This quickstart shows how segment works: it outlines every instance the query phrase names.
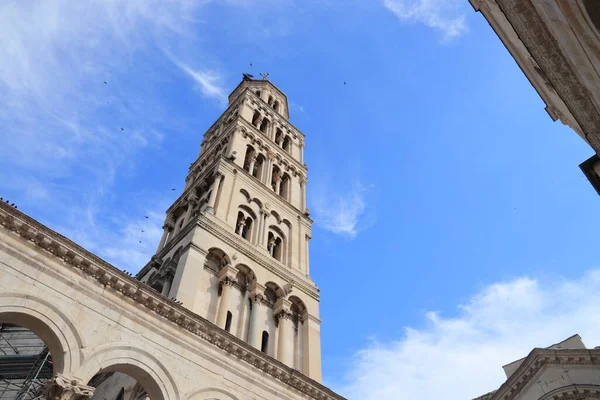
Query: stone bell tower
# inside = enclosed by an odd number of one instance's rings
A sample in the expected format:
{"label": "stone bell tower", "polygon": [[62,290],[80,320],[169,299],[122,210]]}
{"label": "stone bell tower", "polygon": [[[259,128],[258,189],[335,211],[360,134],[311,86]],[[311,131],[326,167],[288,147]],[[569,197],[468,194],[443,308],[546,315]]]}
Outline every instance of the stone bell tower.
{"label": "stone bell tower", "polygon": [[167,211],[163,237],[152,259],[137,276],[165,296],[178,299],[185,307],[260,350],[317,381],[321,381],[319,290],[309,276],[309,244],[312,223],[306,205],[307,169],[303,161],[304,135],[289,122],[289,109],[286,95],[267,80],[255,80],[247,75],[229,96],[229,107],[205,133],[198,158],[190,166],[183,192]]}

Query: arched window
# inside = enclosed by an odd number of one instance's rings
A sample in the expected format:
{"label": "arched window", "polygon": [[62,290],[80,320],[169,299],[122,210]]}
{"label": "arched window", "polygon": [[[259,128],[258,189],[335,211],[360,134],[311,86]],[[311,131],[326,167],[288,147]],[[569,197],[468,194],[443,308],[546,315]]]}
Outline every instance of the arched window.
{"label": "arched window", "polygon": [[245,157],[244,161],[244,165],[243,167],[247,172],[251,172],[250,168],[253,162],[255,152],[253,147],[248,145],[247,148]]}
{"label": "arched window", "polygon": [[281,129],[277,127],[275,135],[275,139],[274,140],[277,145],[281,146],[283,138],[283,133]]}
{"label": "arched window", "polygon": [[282,238],[272,232],[269,232],[268,237],[268,243],[267,243],[269,254],[270,252],[271,256],[279,261],[282,261],[283,247],[283,243]]}
{"label": "arched window", "polygon": [[290,137],[286,135],[285,139],[284,139],[282,144],[282,148],[289,153],[291,149],[291,141]]}
{"label": "arched window", "polygon": [[225,330],[228,332],[230,332],[232,319],[232,313],[229,311],[228,310],[226,319]]}
{"label": "arched window", "polygon": [[260,180],[262,180],[263,173],[263,168],[265,161],[265,157],[261,154],[260,154],[256,157],[256,161],[253,168],[252,175],[256,178]]}
{"label": "arched window", "polygon": [[268,103],[270,105],[272,105],[274,101],[274,100],[273,96],[269,95],[268,100],[267,104]]}
{"label": "arched window", "polygon": [[261,346],[261,350],[263,353],[267,353],[268,351],[268,349],[269,335],[267,331],[263,331],[262,336]]}
{"label": "arched window", "polygon": [[278,112],[279,112],[279,102],[277,101],[276,100],[273,104],[273,109]]}
{"label": "arched window", "polygon": [[236,222],[236,233],[246,240],[251,241],[252,228],[253,222],[253,218],[246,216],[242,211],[238,211],[238,216]]}
{"label": "arched window", "polygon": [[259,130],[262,132],[266,134],[268,130],[270,121],[266,118],[263,118],[262,122],[261,122]]}
{"label": "arched window", "polygon": [[261,115],[260,112],[256,111],[255,110],[252,120],[252,125],[253,125],[258,128],[260,119]]}
{"label": "arched window", "polygon": [[255,92],[258,97],[260,98],[261,96],[261,91],[260,90],[256,90],[256,92]]}

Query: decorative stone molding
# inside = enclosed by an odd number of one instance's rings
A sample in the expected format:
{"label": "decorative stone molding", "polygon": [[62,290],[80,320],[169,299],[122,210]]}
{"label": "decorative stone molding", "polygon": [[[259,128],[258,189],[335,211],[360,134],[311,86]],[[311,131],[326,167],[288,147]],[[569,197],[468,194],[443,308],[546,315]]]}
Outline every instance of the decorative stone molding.
{"label": "decorative stone molding", "polygon": [[538,400],[579,400],[596,399],[600,399],[600,386],[594,385],[573,385],[566,387],[562,387],[546,394]]}
{"label": "decorative stone molding", "polygon": [[[585,139],[596,151],[600,151],[600,114],[596,108],[588,90],[580,81],[569,62],[561,51],[559,45],[541,17],[532,0],[496,0],[496,2],[521,40],[549,80],[559,96],[565,103],[584,133]],[[481,9],[481,0],[477,3]]]}
{"label": "decorative stone molding", "polygon": [[[58,258],[64,262],[63,267],[76,269],[96,280],[98,284],[113,290],[115,294],[130,298],[140,307],[179,326],[209,343],[253,366],[312,398],[322,400],[344,400],[346,399],[308,377],[261,352],[242,340],[227,332],[172,300],[161,295],[145,284],[128,275],[80,246],[23,213],[4,203],[0,203],[0,225]],[[69,390],[78,395],[84,395],[89,397],[73,397],[81,400],[89,398],[93,393],[87,394],[88,387],[74,383],[63,377],[58,376],[53,380],[51,389],[52,399],[64,399]],[[256,292],[257,297],[261,294]]]}
{"label": "decorative stone molding", "polygon": [[[573,350],[569,349],[562,350],[544,349],[534,349],[525,359],[519,367],[507,380],[489,399],[492,400],[510,400],[514,399],[533,377],[544,367],[550,365],[600,365],[600,349],[592,349],[594,350],[582,349]],[[583,396],[579,397],[567,398],[570,400],[579,400],[587,397]]]}
{"label": "decorative stone molding", "polygon": [[48,381],[45,395],[47,400],[85,400],[90,399],[93,395],[95,388],[90,386],[83,385],[75,380],[68,378],[58,373]]}

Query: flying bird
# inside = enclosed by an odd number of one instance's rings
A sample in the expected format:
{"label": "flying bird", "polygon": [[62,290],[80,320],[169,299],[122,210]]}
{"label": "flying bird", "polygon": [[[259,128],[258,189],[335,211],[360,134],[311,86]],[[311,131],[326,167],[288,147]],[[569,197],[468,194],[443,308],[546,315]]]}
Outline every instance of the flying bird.
{"label": "flying bird", "polygon": [[123,130],[123,128],[120,129]]}
{"label": "flying bird", "polygon": [[146,232],[143,230],[141,230],[141,232]]}
{"label": "flying bird", "polygon": [[345,86],[347,84],[345,80],[343,83]]}
{"label": "flying bird", "polygon": [[139,241],[140,244],[143,242]]}
{"label": "flying bird", "polygon": [[147,219],[150,217],[147,216],[143,216]]}
{"label": "flying bird", "polygon": [[170,190],[174,191],[177,189],[173,188]]}
{"label": "flying bird", "polygon": [[107,84],[106,80],[105,82],[104,80],[104,84]]}
{"label": "flying bird", "polygon": [[249,63],[250,67],[253,67],[253,64],[251,63]]}

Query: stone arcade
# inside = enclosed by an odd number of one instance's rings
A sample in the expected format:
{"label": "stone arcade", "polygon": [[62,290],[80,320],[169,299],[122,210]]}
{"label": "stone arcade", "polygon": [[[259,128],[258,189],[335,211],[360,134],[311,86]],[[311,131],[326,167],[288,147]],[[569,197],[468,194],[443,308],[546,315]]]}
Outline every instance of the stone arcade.
{"label": "stone arcade", "polygon": [[163,235],[155,255],[135,278],[121,271],[7,204],[0,203],[0,325],[25,327],[41,339],[50,353],[54,371],[43,396],[50,399],[185,399],[344,399],[321,384],[319,291],[309,276],[308,244],[312,233],[305,197],[307,169],[303,161],[304,135],[289,122],[287,97],[268,81],[245,78],[229,96],[229,107],[205,134],[198,159],[190,167],[183,192],[167,211]]}

